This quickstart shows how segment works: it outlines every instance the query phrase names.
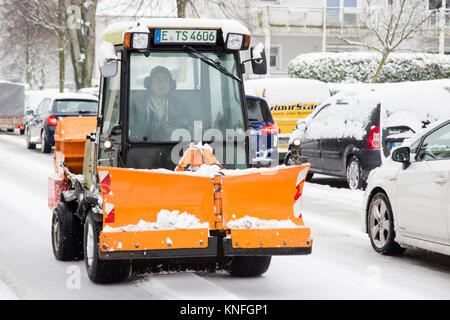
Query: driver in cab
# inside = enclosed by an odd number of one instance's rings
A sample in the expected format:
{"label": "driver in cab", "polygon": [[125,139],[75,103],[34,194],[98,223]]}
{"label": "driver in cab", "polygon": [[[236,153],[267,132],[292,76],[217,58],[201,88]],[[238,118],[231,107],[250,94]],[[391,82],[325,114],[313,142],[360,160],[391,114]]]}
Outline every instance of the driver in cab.
{"label": "driver in cab", "polygon": [[186,118],[186,105],[184,101],[173,94],[176,87],[176,82],[167,68],[162,66],[157,66],[151,70],[150,75],[144,79],[145,94],[140,96],[135,94],[131,96],[129,131],[131,138],[139,142],[154,141],[170,141],[172,133],[175,129],[187,127]]}

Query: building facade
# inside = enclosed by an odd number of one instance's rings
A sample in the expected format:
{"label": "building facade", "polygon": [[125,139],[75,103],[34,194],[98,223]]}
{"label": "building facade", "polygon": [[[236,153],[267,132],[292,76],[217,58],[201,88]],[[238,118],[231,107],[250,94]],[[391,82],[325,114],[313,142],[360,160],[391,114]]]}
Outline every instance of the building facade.
{"label": "building facade", "polygon": [[[369,21],[371,26],[379,25],[386,14],[395,9],[394,7],[398,1],[390,0],[372,0],[369,7],[366,0],[253,0],[248,2],[246,21],[253,34],[253,42],[264,42],[266,50],[270,67],[270,76],[286,76],[288,63],[300,53],[323,52],[366,51],[369,49],[350,44],[342,39],[358,42],[363,40],[370,34]],[[417,49],[417,51],[433,53],[450,53],[450,0],[422,0],[414,18],[418,22],[428,15],[432,16],[421,26],[419,31],[423,40],[421,47],[409,48],[403,50]],[[438,12],[432,13],[435,8]]]}

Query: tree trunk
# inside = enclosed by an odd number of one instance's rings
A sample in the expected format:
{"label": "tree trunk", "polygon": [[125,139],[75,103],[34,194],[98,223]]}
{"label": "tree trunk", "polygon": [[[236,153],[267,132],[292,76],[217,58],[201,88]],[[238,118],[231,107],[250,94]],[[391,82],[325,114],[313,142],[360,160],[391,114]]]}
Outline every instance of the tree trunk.
{"label": "tree trunk", "polygon": [[381,73],[382,69],[385,64],[387,60],[387,58],[390,52],[385,52],[383,55],[376,72],[372,80],[372,83],[376,83]]}
{"label": "tree trunk", "polygon": [[81,5],[79,13],[75,13],[81,16],[76,16],[74,21],[79,22],[79,26],[76,28],[67,28],[66,35],[69,42],[69,45],[71,60],[74,72],[74,80],[77,91],[78,90],[85,87],[90,87],[92,84],[92,77],[95,55],[95,15],[98,1],[94,0],[88,7]]}
{"label": "tree trunk", "polygon": [[30,87],[31,88],[33,87],[32,78],[32,69],[30,55],[30,46],[27,44],[25,47],[25,66],[26,78],[26,82]]}
{"label": "tree trunk", "polygon": [[186,12],[186,8],[187,2],[190,0],[176,0],[177,6],[177,14],[178,18],[185,18]]}
{"label": "tree trunk", "polygon": [[[65,82],[65,65],[64,36],[64,32],[62,31],[58,31],[57,34],[58,41],[59,61],[59,90],[60,92],[64,92]],[[63,20],[64,15],[62,11],[64,7],[62,2],[64,1],[62,0],[58,0],[58,20],[59,26],[63,26],[64,21]]]}

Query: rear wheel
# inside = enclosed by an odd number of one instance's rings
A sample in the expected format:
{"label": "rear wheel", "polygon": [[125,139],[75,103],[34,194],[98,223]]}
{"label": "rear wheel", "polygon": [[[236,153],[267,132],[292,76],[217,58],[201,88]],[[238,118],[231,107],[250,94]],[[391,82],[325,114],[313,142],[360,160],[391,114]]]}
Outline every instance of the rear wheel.
{"label": "rear wheel", "polygon": [[29,129],[27,127],[26,132],[26,145],[27,149],[35,149],[36,147],[37,146],[33,143],[31,143],[31,138]]}
{"label": "rear wheel", "polygon": [[64,261],[83,260],[83,253],[82,236],[83,232],[82,227],[81,220],[77,217],[68,209],[64,203],[59,203],[57,207],[53,211],[51,232],[52,238],[52,246],[54,255],[57,260]]}
{"label": "rear wheel", "polygon": [[46,134],[44,129],[41,133],[41,152],[44,153],[50,153],[51,149],[51,145],[50,144],[47,140]]}
{"label": "rear wheel", "polygon": [[394,241],[395,234],[392,209],[389,201],[387,197],[384,193],[380,192],[373,197],[370,203],[367,220],[369,236],[372,246],[378,253],[389,255],[401,254],[404,250],[399,244]]}
{"label": "rear wheel", "polygon": [[354,190],[359,189],[365,189],[366,185],[366,183],[362,176],[362,172],[359,160],[356,156],[352,156],[348,162],[346,171],[347,181],[350,189]]}
{"label": "rear wheel", "polygon": [[232,276],[243,277],[254,277],[259,276],[266,272],[270,266],[271,260],[271,256],[237,256],[232,258],[230,263],[228,267],[228,271]]}
{"label": "rear wheel", "polygon": [[121,282],[127,279],[130,274],[131,268],[131,262],[128,260],[101,260],[98,253],[99,245],[99,236],[102,228],[102,224],[94,220],[91,212],[86,219],[84,227],[84,256],[86,268],[89,278],[96,283],[112,283]]}

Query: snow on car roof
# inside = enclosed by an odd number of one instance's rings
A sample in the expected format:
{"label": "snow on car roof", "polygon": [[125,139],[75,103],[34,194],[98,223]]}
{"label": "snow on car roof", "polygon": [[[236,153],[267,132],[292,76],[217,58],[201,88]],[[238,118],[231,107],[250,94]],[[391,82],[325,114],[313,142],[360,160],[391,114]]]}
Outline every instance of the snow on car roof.
{"label": "snow on car roof", "polygon": [[384,126],[392,126],[407,125],[415,131],[418,131],[422,126],[422,122],[427,120],[432,122],[450,119],[450,95],[449,91],[441,87],[410,85],[400,84],[391,84],[389,85],[373,86],[369,88],[360,87],[356,86],[352,89],[344,89],[332,97],[346,101],[356,100],[360,107],[374,108],[379,103],[381,103],[382,115],[382,119]]}
{"label": "snow on car roof", "polygon": [[[325,101],[308,116],[308,120],[313,119],[317,113],[322,112],[321,116],[310,122],[307,133],[307,137],[316,139],[346,137],[354,137],[361,140],[366,133],[363,128],[368,124],[369,118],[377,104],[381,104],[381,127],[407,126],[416,132],[421,131],[423,125],[422,121],[439,122],[450,119],[450,93],[442,87],[422,86],[411,86],[390,84],[379,86],[352,86],[342,90]],[[342,108],[337,112],[332,113],[333,122],[320,110],[330,103],[333,108]]]}
{"label": "snow on car roof", "polygon": [[137,22],[135,21],[131,21],[119,22],[112,24],[104,30],[103,37],[104,41],[110,42],[114,44],[119,44],[123,43],[123,33],[137,26],[138,22],[141,25],[145,25],[149,28],[197,28],[218,29],[222,29],[224,41],[229,33],[234,33],[250,35],[248,28],[247,28],[237,20],[225,19],[208,19],[186,18],[152,18],[150,19],[143,19]]}

